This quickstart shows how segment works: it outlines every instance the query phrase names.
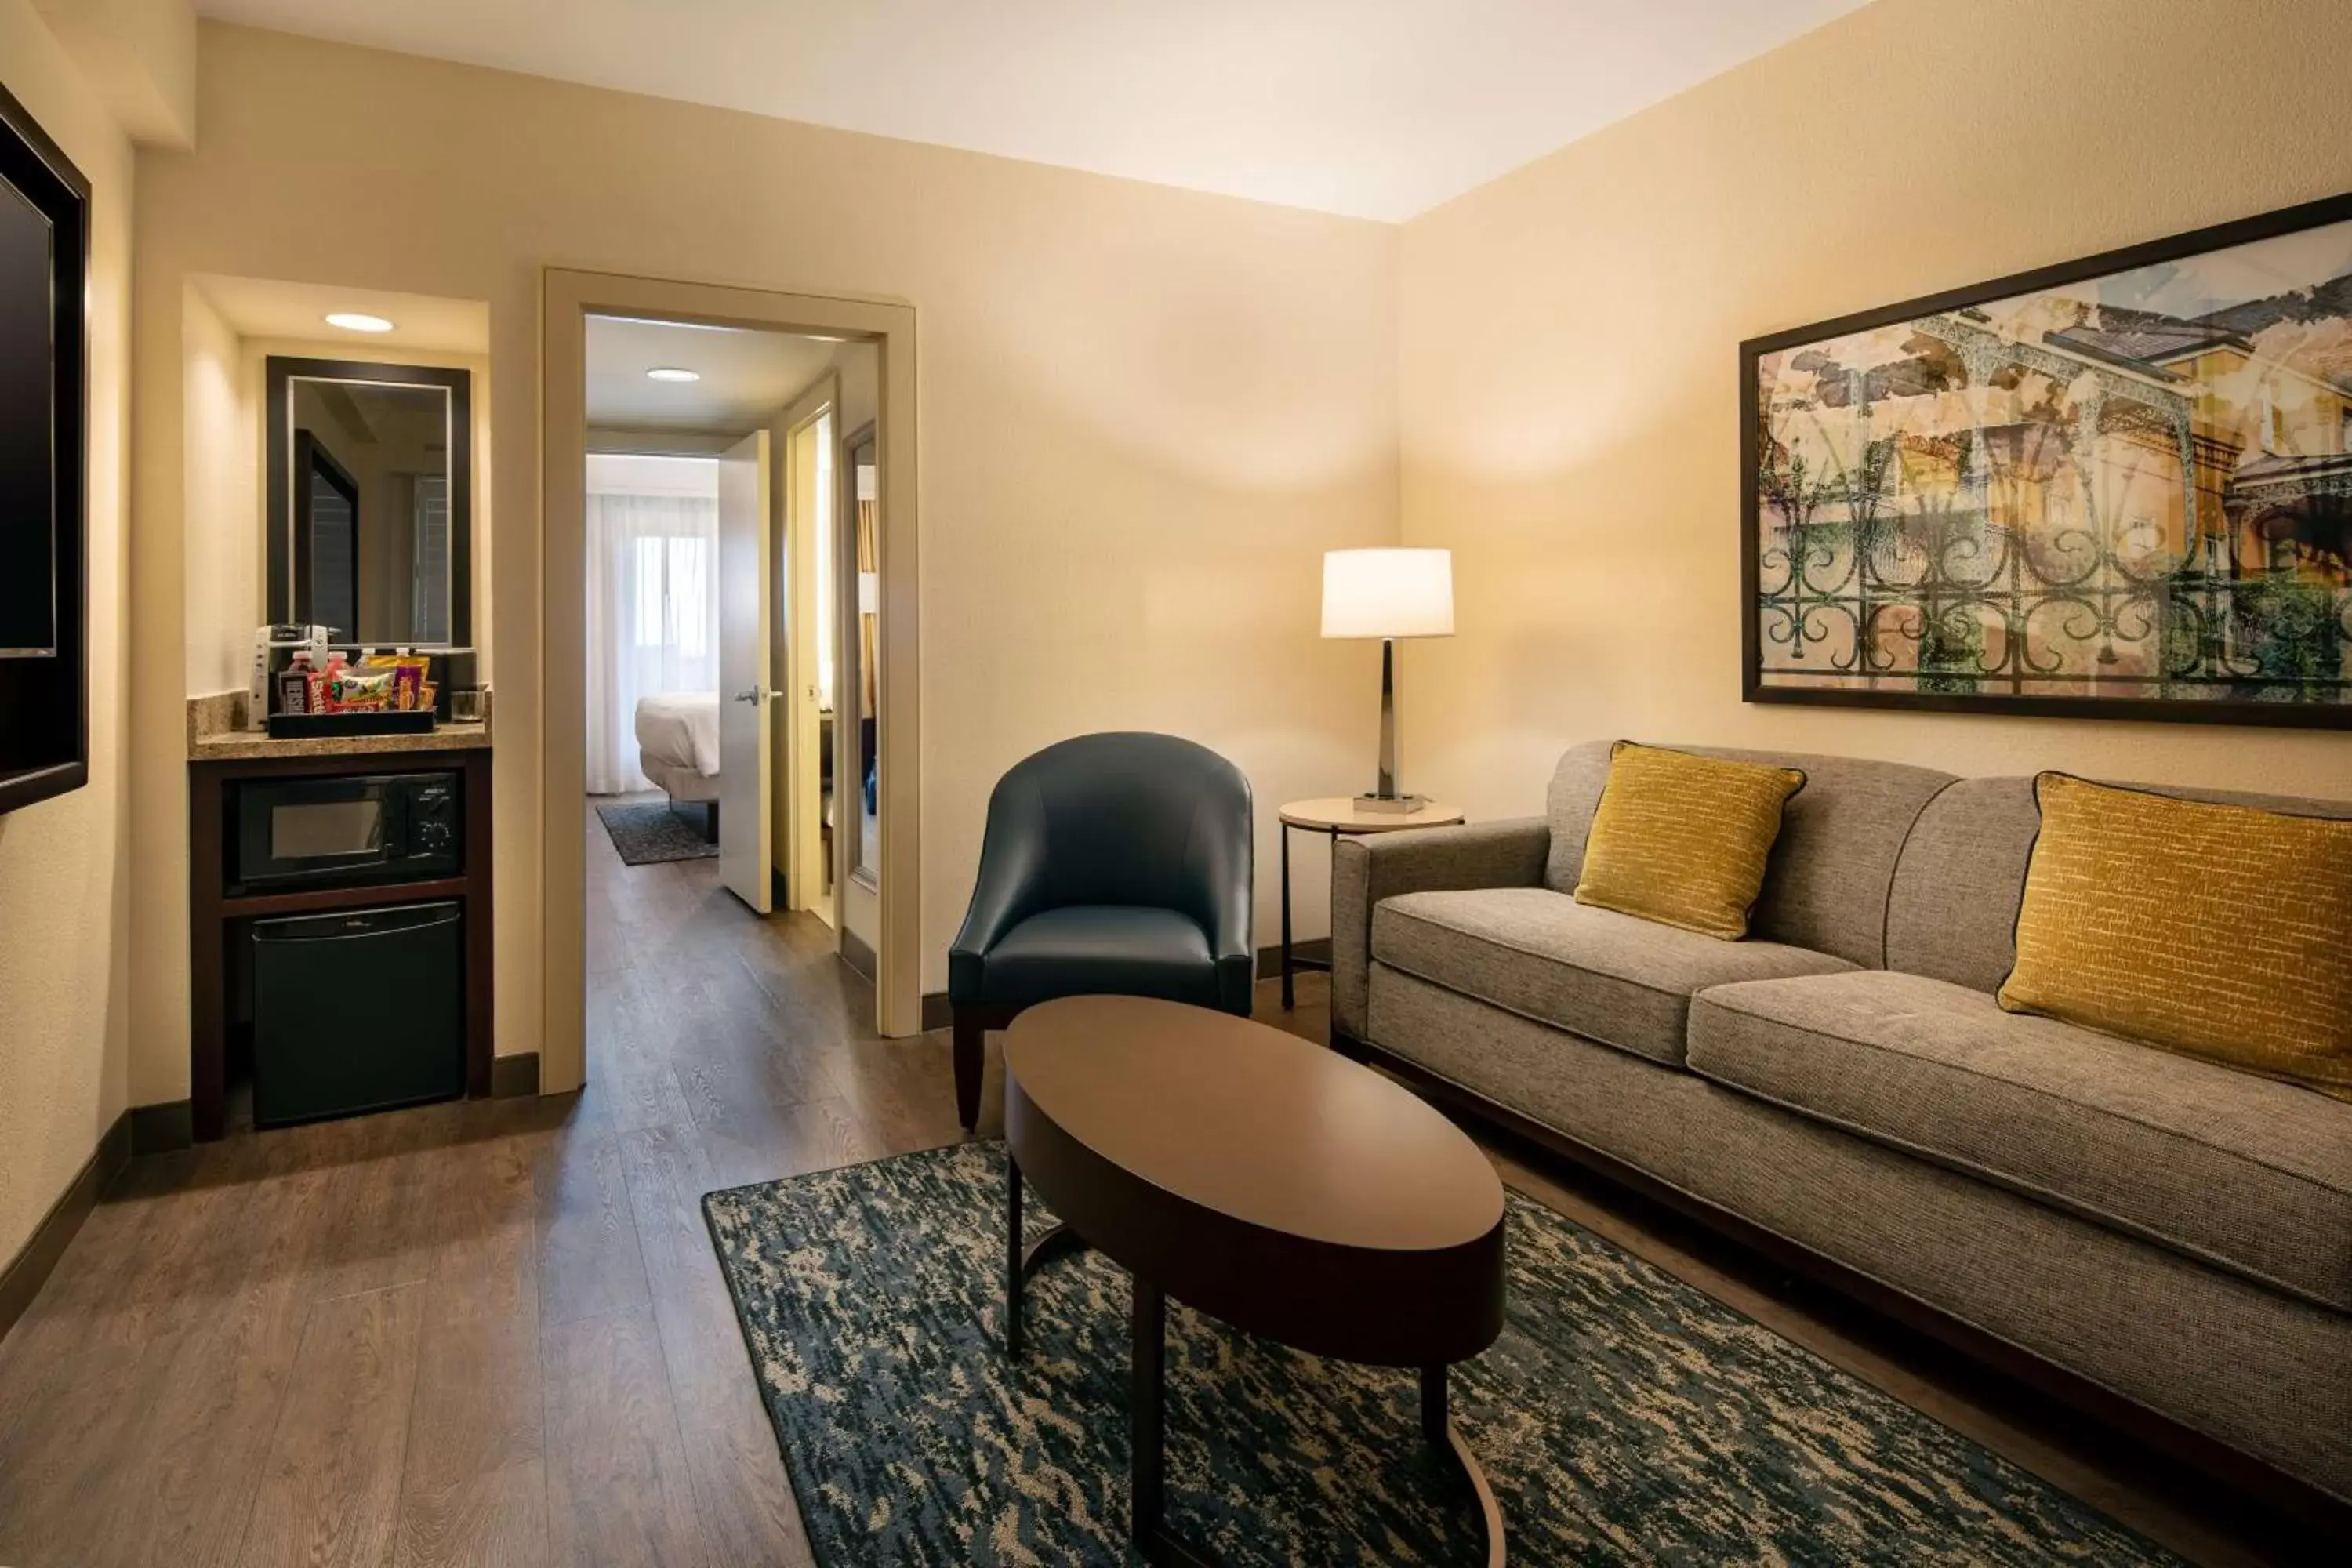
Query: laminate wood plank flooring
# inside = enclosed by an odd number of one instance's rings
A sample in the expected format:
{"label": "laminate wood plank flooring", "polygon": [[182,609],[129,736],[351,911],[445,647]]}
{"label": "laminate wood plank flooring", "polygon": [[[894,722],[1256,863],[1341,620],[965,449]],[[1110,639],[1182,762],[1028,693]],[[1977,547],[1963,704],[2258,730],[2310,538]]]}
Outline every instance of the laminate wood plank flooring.
{"label": "laminate wood plank flooring", "polygon": [[236,1562],[242,1568],[300,1563],[324,1568],[377,1568],[391,1553],[420,1352],[425,1289],[414,1282],[319,1300],[309,1315]]}
{"label": "laminate wood plank flooring", "polygon": [[[574,1097],[461,1103],[257,1134],[133,1163],[99,1205],[0,1352],[0,1563],[17,1568],[154,1565],[565,1568],[594,1563],[805,1568],[813,1563],[698,1205],[702,1192],[944,1143],[958,1139],[946,1037],[886,1042],[873,1033],[870,991],[833,955],[830,931],[808,917],[755,918],[719,887],[714,860],[624,867],[592,813],[586,823],[590,1088]],[[1541,1158],[1488,1141],[1507,1181],[2201,1563],[2242,1563],[2277,1554],[2259,1526],[2189,1510],[2203,1489],[2129,1460],[1900,1331],[1864,1319],[1669,1215]],[[1319,1040],[1328,1033],[1327,980],[1306,975],[1293,1014],[1261,985],[1259,1017]],[[998,1131],[1002,1065],[991,1048],[982,1134]]]}

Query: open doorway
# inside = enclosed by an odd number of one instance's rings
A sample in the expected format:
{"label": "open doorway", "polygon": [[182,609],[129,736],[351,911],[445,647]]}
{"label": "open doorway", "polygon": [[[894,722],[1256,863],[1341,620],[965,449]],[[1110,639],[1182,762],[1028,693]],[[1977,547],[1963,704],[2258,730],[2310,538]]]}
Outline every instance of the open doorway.
{"label": "open doorway", "polygon": [[775,427],[810,388],[821,388],[829,412],[837,357],[871,347],[797,334],[593,315],[586,324],[585,584],[586,793],[621,864],[631,870],[709,859],[701,873],[761,917],[781,907],[815,911],[832,924],[830,895],[788,882],[807,873],[773,830],[803,759],[795,724],[777,712],[794,701],[784,632],[813,589],[790,543]]}
{"label": "open doorway", "polygon": [[[546,330],[548,1016],[542,1075],[551,1089],[579,1079],[580,951],[566,939],[567,884],[580,887],[580,937],[610,953],[614,939],[591,928],[616,905],[733,908],[741,932],[805,921],[808,930],[872,980],[880,1032],[912,1035],[920,1027],[914,931],[914,603],[911,458],[911,312],[892,307],[551,271]],[[557,521],[577,505],[576,532]]]}

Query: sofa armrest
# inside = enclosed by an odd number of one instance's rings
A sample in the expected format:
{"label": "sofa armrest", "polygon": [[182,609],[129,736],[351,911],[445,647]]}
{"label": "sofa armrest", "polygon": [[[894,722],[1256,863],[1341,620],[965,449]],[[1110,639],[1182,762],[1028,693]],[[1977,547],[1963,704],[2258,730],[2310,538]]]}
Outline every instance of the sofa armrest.
{"label": "sofa armrest", "polygon": [[1365,1038],[1371,914],[1381,900],[1412,891],[1501,887],[1535,887],[1542,884],[1550,845],[1548,820],[1533,817],[1475,825],[1417,829],[1387,834],[1339,837],[1333,846],[1330,919],[1332,933],[1331,1011],[1333,1030],[1360,1040]]}

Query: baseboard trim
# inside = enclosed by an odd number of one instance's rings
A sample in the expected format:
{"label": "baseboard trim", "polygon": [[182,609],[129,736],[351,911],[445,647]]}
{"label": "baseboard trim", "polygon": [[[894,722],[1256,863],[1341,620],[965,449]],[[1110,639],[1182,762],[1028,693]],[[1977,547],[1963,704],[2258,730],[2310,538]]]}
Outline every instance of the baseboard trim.
{"label": "baseboard trim", "polygon": [[[1294,942],[1292,948],[1295,959],[1306,961],[1320,968],[1328,968],[1331,961],[1332,944],[1328,936]],[[1278,944],[1257,949],[1255,976],[1259,980],[1279,977],[1281,971],[1281,949]]]}
{"label": "baseboard trim", "polygon": [[862,939],[845,926],[839,932],[839,956],[849,968],[870,983],[877,983],[877,956],[873,948]]}
{"label": "baseboard trim", "polygon": [[541,1092],[541,1054],[534,1051],[493,1058],[491,1071],[491,1096],[495,1099],[534,1097]]}
{"label": "baseboard trim", "polygon": [[131,1153],[141,1156],[174,1152],[190,1147],[194,1141],[192,1101],[181,1100],[135,1107],[129,1110]]}
{"label": "baseboard trim", "polygon": [[132,1113],[127,1110],[105,1131],[87,1162],[0,1274],[0,1339],[8,1333],[30,1306],[108,1184],[131,1159],[133,1143]]}
{"label": "baseboard trim", "polygon": [[920,999],[920,1028],[927,1033],[950,1027],[953,1020],[953,1009],[945,993],[925,993]]}

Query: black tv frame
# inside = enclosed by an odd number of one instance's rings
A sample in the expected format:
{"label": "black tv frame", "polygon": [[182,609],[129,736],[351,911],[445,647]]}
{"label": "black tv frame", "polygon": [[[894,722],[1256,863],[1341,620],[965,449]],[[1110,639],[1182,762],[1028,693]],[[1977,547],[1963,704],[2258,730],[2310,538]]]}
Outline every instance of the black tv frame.
{"label": "black tv frame", "polygon": [[0,658],[0,814],[79,789],[89,782],[88,386],[89,353],[87,310],[90,188],[87,179],[16,99],[0,87],[0,176],[51,222],[53,237],[51,270],[52,562],[57,609],[55,651],[36,656]]}

